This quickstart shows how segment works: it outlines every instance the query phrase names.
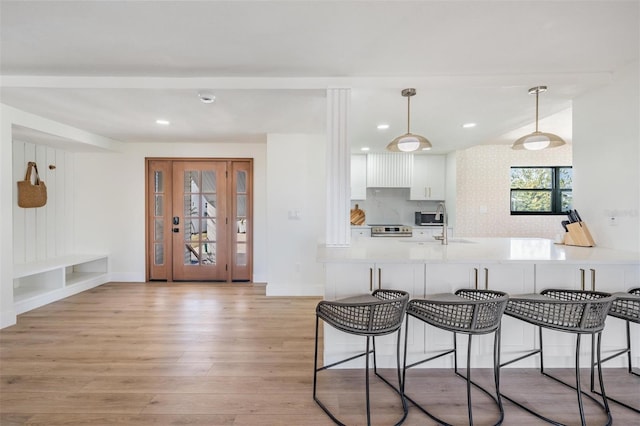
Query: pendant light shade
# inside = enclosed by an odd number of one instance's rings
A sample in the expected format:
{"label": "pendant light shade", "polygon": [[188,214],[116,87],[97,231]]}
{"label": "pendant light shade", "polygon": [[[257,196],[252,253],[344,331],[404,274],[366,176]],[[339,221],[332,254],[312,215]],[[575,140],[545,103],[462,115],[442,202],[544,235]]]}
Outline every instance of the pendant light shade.
{"label": "pendant light shade", "polygon": [[512,145],[512,149],[519,150],[523,149],[530,150],[539,150],[561,146],[567,143],[562,138],[557,135],[551,133],[541,132],[538,129],[538,111],[539,103],[538,101],[539,93],[547,91],[547,86],[539,86],[529,89],[528,93],[536,95],[535,131],[516,140]]}
{"label": "pendant light shade", "polygon": [[413,88],[403,89],[401,93],[403,97],[407,97],[407,102],[408,106],[407,111],[407,133],[396,138],[387,145],[386,150],[393,152],[410,152],[418,150],[430,150],[433,146],[425,137],[410,133],[410,98],[416,94],[416,90]]}

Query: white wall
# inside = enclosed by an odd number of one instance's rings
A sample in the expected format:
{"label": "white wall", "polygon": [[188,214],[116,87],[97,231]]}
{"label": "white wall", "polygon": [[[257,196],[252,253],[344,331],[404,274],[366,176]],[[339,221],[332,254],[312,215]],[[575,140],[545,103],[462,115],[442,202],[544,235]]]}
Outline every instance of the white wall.
{"label": "white wall", "polygon": [[556,234],[564,232],[561,222],[566,216],[510,216],[510,166],[570,166],[572,149],[570,145],[539,151],[512,150],[509,145],[481,145],[457,152],[456,177],[457,195],[455,236],[478,237],[537,237],[553,239]]}
{"label": "white wall", "polygon": [[[44,248],[37,243],[37,233],[25,234],[32,240],[23,244],[37,244],[41,252],[27,253],[26,249],[14,256],[14,241],[22,236],[21,232],[28,232],[23,224],[14,232],[14,211],[17,200],[15,177],[23,174],[25,170],[14,170],[13,139],[13,126],[17,125],[76,141],[86,150],[102,151],[107,150],[117,150],[119,146],[118,142],[20,110],[0,103],[0,328],[15,324],[16,317],[13,305],[13,266],[15,262],[25,261],[31,258],[47,258],[72,249],[67,241],[52,240],[51,227],[56,226],[49,222],[53,216],[45,215],[25,214],[24,220],[28,222],[32,219],[28,216],[33,215],[33,223],[39,223],[47,229],[48,239]],[[19,162],[33,155],[36,158],[48,158],[49,148],[34,146],[32,154],[31,148],[17,144],[24,147]],[[47,178],[52,182],[56,179],[47,174]],[[16,247],[21,247],[18,241]],[[20,218],[15,219],[20,223]],[[55,244],[55,249],[50,246]],[[57,203],[57,199],[51,203]]]}
{"label": "white wall", "polygon": [[316,261],[317,246],[321,242],[325,229],[326,184],[325,173],[325,135],[276,135],[270,134],[267,141],[267,192],[269,196],[267,201],[268,235],[269,248],[267,253],[268,275],[267,295],[324,295],[324,266]]}
{"label": "white wall", "polygon": [[574,204],[588,224],[595,241],[598,246],[640,251],[640,220],[639,216],[640,192],[640,110],[639,67],[637,61],[614,75],[612,84],[595,90],[577,98],[573,101],[574,174]]}
{"label": "white wall", "polygon": [[[12,182],[16,182],[25,178],[27,162],[32,161],[36,162],[40,178],[47,188],[47,202],[44,206],[37,208],[20,208],[17,203],[17,190],[13,194],[13,264],[20,264],[58,257],[72,253],[74,241],[74,193],[73,189],[75,161],[74,154],[63,150],[18,140],[13,140],[13,175]],[[32,181],[35,181],[35,170],[32,174]],[[49,165],[53,165],[56,169],[50,169]]]}
{"label": "white wall", "polygon": [[125,146],[119,153],[101,154],[77,153],[77,177],[76,190],[78,199],[76,229],[77,250],[91,250],[97,246],[107,246],[110,254],[112,277],[113,281],[145,281],[145,157],[195,157],[218,158],[254,158],[254,282],[267,282],[266,249],[266,145],[262,143],[132,143]]}

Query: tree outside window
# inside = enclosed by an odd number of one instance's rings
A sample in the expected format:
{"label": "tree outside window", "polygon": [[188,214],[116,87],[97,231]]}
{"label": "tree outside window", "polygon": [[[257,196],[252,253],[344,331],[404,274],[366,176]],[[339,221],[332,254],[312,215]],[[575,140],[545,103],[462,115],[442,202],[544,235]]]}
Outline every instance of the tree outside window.
{"label": "tree outside window", "polygon": [[535,166],[531,167],[511,167],[511,179],[510,202],[512,215],[555,215],[564,214],[572,209],[572,167],[566,166],[547,167],[543,166]]}

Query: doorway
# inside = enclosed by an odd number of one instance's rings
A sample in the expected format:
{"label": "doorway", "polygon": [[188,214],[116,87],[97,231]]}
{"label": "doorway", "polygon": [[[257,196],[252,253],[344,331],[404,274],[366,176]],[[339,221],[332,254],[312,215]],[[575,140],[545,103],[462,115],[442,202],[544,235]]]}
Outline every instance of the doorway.
{"label": "doorway", "polygon": [[180,281],[252,281],[252,159],[168,159],[146,158],[146,200],[147,280]]}

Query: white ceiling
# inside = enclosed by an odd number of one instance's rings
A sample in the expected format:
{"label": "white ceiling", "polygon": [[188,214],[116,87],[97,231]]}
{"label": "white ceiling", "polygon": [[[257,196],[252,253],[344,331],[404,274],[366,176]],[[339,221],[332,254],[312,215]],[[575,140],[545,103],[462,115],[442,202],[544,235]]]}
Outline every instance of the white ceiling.
{"label": "white ceiling", "polygon": [[[540,123],[541,130],[560,134],[571,141],[570,110],[572,99],[611,81],[617,70],[639,58],[639,1],[264,1],[0,1],[1,102],[69,125],[124,142],[177,142],[196,141],[253,142],[266,140],[266,133],[324,133],[326,112],[325,91],[327,87],[352,87],[350,134],[353,150],[365,145],[381,151],[392,138],[406,132],[406,99],[399,94],[404,87],[415,87],[419,93],[411,101],[411,130],[430,139],[437,154],[482,143],[511,143],[515,134],[532,131],[535,99],[526,92],[531,86],[546,85],[550,88],[540,99],[540,117],[561,113]],[[215,92],[216,103],[203,105],[196,94],[203,89]],[[171,126],[161,127],[154,123],[160,117],[171,121]],[[391,125],[384,133],[375,127],[383,121]],[[475,129],[461,129],[465,122],[477,122]]]}

